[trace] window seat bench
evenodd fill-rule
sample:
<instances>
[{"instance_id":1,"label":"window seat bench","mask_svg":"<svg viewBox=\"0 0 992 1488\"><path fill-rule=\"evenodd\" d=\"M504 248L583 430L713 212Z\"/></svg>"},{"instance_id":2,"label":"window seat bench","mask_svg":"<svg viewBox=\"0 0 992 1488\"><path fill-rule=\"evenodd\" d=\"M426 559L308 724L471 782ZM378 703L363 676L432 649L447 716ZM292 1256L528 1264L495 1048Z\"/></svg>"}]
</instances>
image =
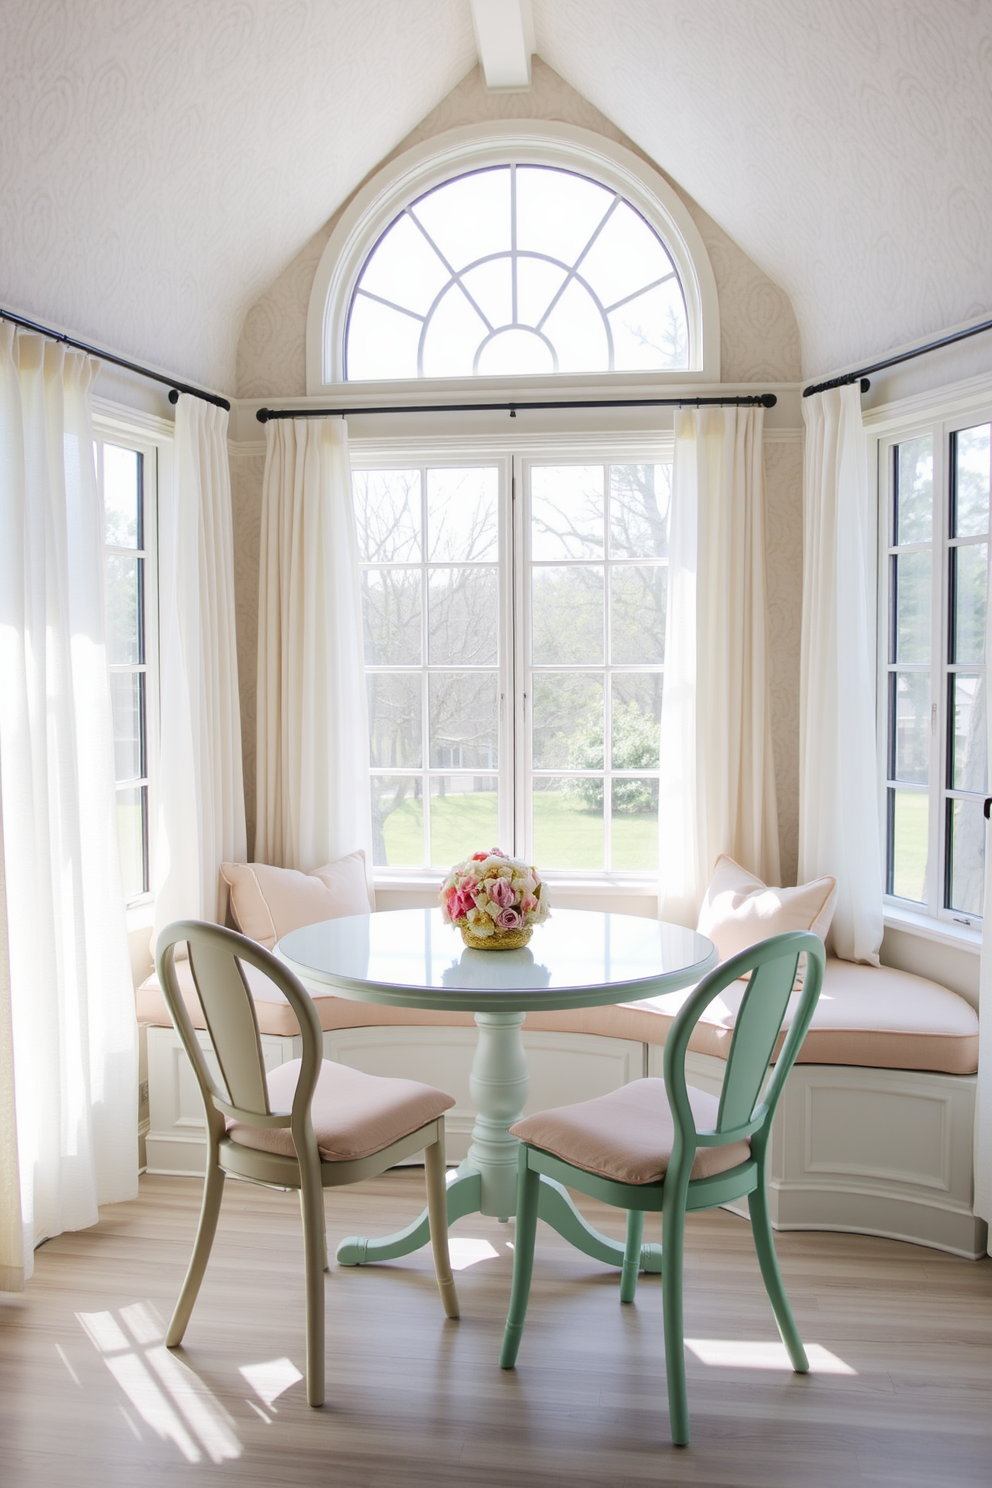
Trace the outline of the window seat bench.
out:
<instances>
[{"instance_id":1,"label":"window seat bench","mask_svg":"<svg viewBox=\"0 0 992 1488\"><path fill-rule=\"evenodd\" d=\"M972 1150L978 1042L978 1017L965 999L936 983L893 968L875 968L829 959L821 999L776 1117L770 1191L773 1220L779 1228L837 1229L904 1239L975 1257L985 1252L985 1227L972 1210ZM664 1039L689 989L638 1003L528 1014L523 1031L532 1076L528 1111L590 1098L646 1074L661 1075ZM393 1008L315 994L327 1058L378 1074L411 1076L449 1090L457 1104L447 1118L449 1156L464 1156L472 1124L468 1077L476 1035L469 1014ZM203 1157L203 1127L198 1094L154 975L137 989L137 1017L147 1043L150 1120L144 1141L149 1172L201 1172ZM718 1092L740 998L727 994L711 1006L692 1039L688 1064L694 1084ZM267 1066L298 1057L296 1023L285 1000L262 978L253 989ZM180 980L190 977L188 964L179 963Z\"/></svg>"}]
</instances>

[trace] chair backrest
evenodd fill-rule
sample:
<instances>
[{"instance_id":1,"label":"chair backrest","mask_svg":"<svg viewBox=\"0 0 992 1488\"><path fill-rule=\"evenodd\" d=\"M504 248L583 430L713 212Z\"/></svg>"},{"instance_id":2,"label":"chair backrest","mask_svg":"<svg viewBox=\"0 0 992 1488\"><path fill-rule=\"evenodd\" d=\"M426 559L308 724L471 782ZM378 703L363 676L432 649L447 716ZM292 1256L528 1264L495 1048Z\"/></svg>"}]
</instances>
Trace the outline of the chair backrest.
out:
<instances>
[{"instance_id":1,"label":"chair backrest","mask_svg":"<svg viewBox=\"0 0 992 1488\"><path fill-rule=\"evenodd\" d=\"M208 1106L249 1124L270 1126L290 1124L287 1116L270 1112L255 1006L241 963L251 965L267 976L286 997L297 1018L302 1036L302 1068L294 1100L294 1111L303 1100L307 1111L320 1070L323 1050L319 1018L309 994L287 966L255 942L227 928L199 921L178 921L164 928L156 946L156 970L169 1010ZM194 985L221 1074L223 1089L216 1081L206 1061L180 990L175 964L176 945L185 941Z\"/></svg>"},{"instance_id":2,"label":"chair backrest","mask_svg":"<svg viewBox=\"0 0 992 1488\"><path fill-rule=\"evenodd\" d=\"M786 1079L809 1027L821 989L825 957L821 940L809 932L789 932L760 942L722 963L699 983L673 1023L665 1046L664 1067L666 1086L681 1147L723 1144L759 1134L765 1137ZM711 1133L696 1131L686 1089L685 1059L691 1034L703 1012L721 992L750 972L737 1016L721 1094L717 1123ZM795 1012L763 1097L762 1092L795 984L799 960L805 953L806 967Z\"/></svg>"}]
</instances>

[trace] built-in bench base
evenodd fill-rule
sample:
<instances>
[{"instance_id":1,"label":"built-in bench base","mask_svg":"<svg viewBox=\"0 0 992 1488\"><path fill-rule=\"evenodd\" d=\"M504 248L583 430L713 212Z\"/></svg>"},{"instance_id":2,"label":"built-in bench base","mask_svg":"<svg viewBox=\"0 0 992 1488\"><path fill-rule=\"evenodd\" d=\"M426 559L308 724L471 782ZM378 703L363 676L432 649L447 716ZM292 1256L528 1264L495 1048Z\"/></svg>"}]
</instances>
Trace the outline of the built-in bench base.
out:
<instances>
[{"instance_id":1,"label":"built-in bench base","mask_svg":"<svg viewBox=\"0 0 992 1488\"><path fill-rule=\"evenodd\" d=\"M975 1076L833 1065L797 1064L790 1075L774 1127L770 1197L773 1222L780 1228L851 1231L910 1241L974 1258L986 1253L986 1226L972 1214L972 1159ZM325 1031L325 1057L375 1074L416 1078L449 1091L457 1102L446 1118L448 1157L459 1161L467 1151L474 1111L467 1084L476 1038L475 1028L378 1026ZM645 1074L662 1074L663 1047L593 1034L523 1030L532 1083L526 1110L534 1111L601 1095ZM147 1027L150 1126L145 1139L147 1170L160 1173L202 1173L204 1160L204 1126L199 1092L173 1028ZM690 1051L686 1066L693 1084L716 1093L723 1079L724 1060ZM300 1055L298 1037L261 1035L267 1069Z\"/></svg>"}]
</instances>

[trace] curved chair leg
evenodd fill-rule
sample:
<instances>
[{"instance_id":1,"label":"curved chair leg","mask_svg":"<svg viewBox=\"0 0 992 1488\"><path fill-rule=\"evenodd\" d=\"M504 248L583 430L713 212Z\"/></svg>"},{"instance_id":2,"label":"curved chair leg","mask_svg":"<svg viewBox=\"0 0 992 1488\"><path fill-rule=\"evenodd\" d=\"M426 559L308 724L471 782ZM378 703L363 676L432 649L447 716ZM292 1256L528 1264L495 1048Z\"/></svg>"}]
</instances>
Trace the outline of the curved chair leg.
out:
<instances>
[{"instance_id":1,"label":"curved chair leg","mask_svg":"<svg viewBox=\"0 0 992 1488\"><path fill-rule=\"evenodd\" d=\"M425 1148L425 1171L430 1232L436 1276L446 1317L459 1318L459 1305L450 1261L446 1196L446 1169L443 1122L438 1122L438 1135L436 1140Z\"/></svg>"},{"instance_id":2,"label":"curved chair leg","mask_svg":"<svg viewBox=\"0 0 992 1488\"><path fill-rule=\"evenodd\" d=\"M167 1347L176 1347L182 1340L206 1270L217 1226L226 1174L216 1160L216 1153L208 1151L207 1164L197 1232L185 1279L164 1340Z\"/></svg>"},{"instance_id":3,"label":"curved chair leg","mask_svg":"<svg viewBox=\"0 0 992 1488\"><path fill-rule=\"evenodd\" d=\"M748 1200L752 1231L760 1268L779 1331L796 1372L805 1373L809 1371L809 1362L786 1293L775 1250L765 1184L763 1180L749 1196Z\"/></svg>"},{"instance_id":4,"label":"curved chair leg","mask_svg":"<svg viewBox=\"0 0 992 1488\"><path fill-rule=\"evenodd\" d=\"M638 1277L641 1265L641 1253L645 1215L643 1210L627 1210L626 1229L626 1241L621 1275L620 1296L621 1303L630 1303L634 1301Z\"/></svg>"},{"instance_id":5,"label":"curved chair leg","mask_svg":"<svg viewBox=\"0 0 992 1488\"><path fill-rule=\"evenodd\" d=\"M671 1435L674 1445L687 1446L690 1436L684 1344L683 1303L683 1268L685 1208L681 1202L663 1207L662 1285L664 1334Z\"/></svg>"},{"instance_id":6,"label":"curved chair leg","mask_svg":"<svg viewBox=\"0 0 992 1488\"><path fill-rule=\"evenodd\" d=\"M510 1301L499 1365L506 1370L515 1365L520 1344L529 1297L534 1257L540 1186L540 1175L529 1167L527 1159L527 1147L520 1147L515 1244Z\"/></svg>"},{"instance_id":7,"label":"curved chair leg","mask_svg":"<svg viewBox=\"0 0 992 1488\"><path fill-rule=\"evenodd\" d=\"M308 1405L318 1408L324 1404L325 1381L325 1351L324 1274L326 1262L326 1242L322 1187L319 1180L308 1179L301 1163L301 1178L300 1198L304 1237L306 1312L306 1380Z\"/></svg>"}]
</instances>

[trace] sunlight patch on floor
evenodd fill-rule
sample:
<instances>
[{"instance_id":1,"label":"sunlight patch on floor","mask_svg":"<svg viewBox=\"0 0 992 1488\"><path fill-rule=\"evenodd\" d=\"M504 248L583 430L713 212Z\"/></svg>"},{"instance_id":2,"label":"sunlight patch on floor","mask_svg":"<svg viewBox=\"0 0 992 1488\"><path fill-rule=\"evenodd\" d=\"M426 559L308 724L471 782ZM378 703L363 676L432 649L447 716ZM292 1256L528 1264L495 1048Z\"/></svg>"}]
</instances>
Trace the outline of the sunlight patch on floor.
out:
<instances>
[{"instance_id":1,"label":"sunlight patch on floor","mask_svg":"<svg viewBox=\"0 0 992 1488\"><path fill-rule=\"evenodd\" d=\"M718 1367L792 1371L793 1367L784 1344L780 1341L693 1339L686 1338L685 1345L703 1364ZM811 1373L853 1376L857 1374L856 1370L823 1346L816 1344L805 1345Z\"/></svg>"}]
</instances>

